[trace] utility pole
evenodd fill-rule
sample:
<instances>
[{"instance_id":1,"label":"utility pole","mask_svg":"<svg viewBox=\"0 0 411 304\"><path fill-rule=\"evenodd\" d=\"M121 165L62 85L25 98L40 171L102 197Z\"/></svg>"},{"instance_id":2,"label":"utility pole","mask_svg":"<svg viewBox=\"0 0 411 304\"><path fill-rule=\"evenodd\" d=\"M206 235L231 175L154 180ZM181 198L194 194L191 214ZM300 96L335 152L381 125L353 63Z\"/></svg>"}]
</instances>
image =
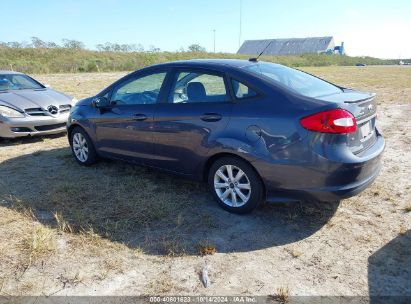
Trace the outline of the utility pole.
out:
<instances>
[{"instance_id":1,"label":"utility pole","mask_svg":"<svg viewBox=\"0 0 411 304\"><path fill-rule=\"evenodd\" d=\"M240 16L239 31L239 48L241 47L241 43L242 29L242 0L240 0Z\"/></svg>"},{"instance_id":2,"label":"utility pole","mask_svg":"<svg viewBox=\"0 0 411 304\"><path fill-rule=\"evenodd\" d=\"M213 32L214 42L214 53L216 53L216 31L214 28Z\"/></svg>"}]
</instances>

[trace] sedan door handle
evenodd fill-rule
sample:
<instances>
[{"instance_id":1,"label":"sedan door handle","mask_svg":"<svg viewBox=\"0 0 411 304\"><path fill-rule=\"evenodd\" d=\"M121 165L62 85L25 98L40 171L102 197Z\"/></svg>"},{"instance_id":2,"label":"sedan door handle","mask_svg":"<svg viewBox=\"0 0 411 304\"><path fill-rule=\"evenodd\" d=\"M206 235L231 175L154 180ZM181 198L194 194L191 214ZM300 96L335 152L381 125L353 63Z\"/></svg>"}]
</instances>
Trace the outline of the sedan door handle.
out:
<instances>
[{"instance_id":1,"label":"sedan door handle","mask_svg":"<svg viewBox=\"0 0 411 304\"><path fill-rule=\"evenodd\" d=\"M143 114L134 114L132 119L136 121L143 121L147 119L147 116Z\"/></svg>"},{"instance_id":2,"label":"sedan door handle","mask_svg":"<svg viewBox=\"0 0 411 304\"><path fill-rule=\"evenodd\" d=\"M218 121L222 119L222 115L215 113L205 113L201 117L200 116L201 120L208 122L214 122Z\"/></svg>"}]
</instances>

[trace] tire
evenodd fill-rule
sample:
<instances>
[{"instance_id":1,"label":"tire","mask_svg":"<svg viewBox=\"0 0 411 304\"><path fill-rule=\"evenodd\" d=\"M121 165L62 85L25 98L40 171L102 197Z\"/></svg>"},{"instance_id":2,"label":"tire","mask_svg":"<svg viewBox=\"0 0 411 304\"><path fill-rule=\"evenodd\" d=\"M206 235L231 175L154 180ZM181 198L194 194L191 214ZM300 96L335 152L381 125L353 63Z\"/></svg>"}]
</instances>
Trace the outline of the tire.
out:
<instances>
[{"instance_id":1,"label":"tire","mask_svg":"<svg viewBox=\"0 0 411 304\"><path fill-rule=\"evenodd\" d=\"M85 130L80 127L75 127L72 131L70 135L70 144L73 155L76 161L81 165L85 166L89 166L97 162L97 154L94 147L93 143L88 135Z\"/></svg>"},{"instance_id":2,"label":"tire","mask_svg":"<svg viewBox=\"0 0 411 304\"><path fill-rule=\"evenodd\" d=\"M264 199L264 187L260 177L253 167L245 161L235 157L227 156L218 159L213 163L209 170L208 179L208 183L209 189L215 199L222 208L230 212L240 214L245 214L250 212L256 208Z\"/></svg>"}]
</instances>

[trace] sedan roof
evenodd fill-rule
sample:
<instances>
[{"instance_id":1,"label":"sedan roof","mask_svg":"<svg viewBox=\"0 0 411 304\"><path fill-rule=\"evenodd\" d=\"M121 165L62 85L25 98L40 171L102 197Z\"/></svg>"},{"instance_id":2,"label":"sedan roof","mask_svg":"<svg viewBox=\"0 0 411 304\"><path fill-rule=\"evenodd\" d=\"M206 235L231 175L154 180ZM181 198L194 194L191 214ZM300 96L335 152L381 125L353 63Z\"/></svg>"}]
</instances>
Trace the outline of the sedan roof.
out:
<instances>
[{"instance_id":1,"label":"sedan roof","mask_svg":"<svg viewBox=\"0 0 411 304\"><path fill-rule=\"evenodd\" d=\"M222 67L227 67L240 68L251 65L255 64L257 63L246 60L232 59L194 59L190 60L186 60L176 61L165 63L160 64L156 66L176 66L199 67L207 67L211 68Z\"/></svg>"}]
</instances>

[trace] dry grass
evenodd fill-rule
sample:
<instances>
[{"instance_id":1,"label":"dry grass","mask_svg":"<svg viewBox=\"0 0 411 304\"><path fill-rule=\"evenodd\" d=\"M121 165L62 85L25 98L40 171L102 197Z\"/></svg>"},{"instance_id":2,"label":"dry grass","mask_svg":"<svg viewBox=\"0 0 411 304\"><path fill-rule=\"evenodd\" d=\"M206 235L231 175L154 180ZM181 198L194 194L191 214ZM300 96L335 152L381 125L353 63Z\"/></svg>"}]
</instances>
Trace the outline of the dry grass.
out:
<instances>
[{"instance_id":1,"label":"dry grass","mask_svg":"<svg viewBox=\"0 0 411 304\"><path fill-rule=\"evenodd\" d=\"M29 281L30 282L25 282L20 285L19 287L19 291L23 294L24 294L28 293L34 289L35 285L34 283Z\"/></svg>"},{"instance_id":2,"label":"dry grass","mask_svg":"<svg viewBox=\"0 0 411 304\"><path fill-rule=\"evenodd\" d=\"M304 253L302 252L296 248L294 247L290 248L286 248L285 250L294 258L298 258L299 257Z\"/></svg>"},{"instance_id":3,"label":"dry grass","mask_svg":"<svg viewBox=\"0 0 411 304\"><path fill-rule=\"evenodd\" d=\"M401 225L399 230L399 234L402 235L406 235L408 231L406 227L402 225Z\"/></svg>"},{"instance_id":4,"label":"dry grass","mask_svg":"<svg viewBox=\"0 0 411 304\"><path fill-rule=\"evenodd\" d=\"M79 99L94 95L116 80L127 74L127 72L121 72L119 73L101 73L77 74L73 74L69 76L70 81L67 81L68 77L68 74L35 75L34 77L40 81L49 84L53 88L61 91L66 93Z\"/></svg>"},{"instance_id":5,"label":"dry grass","mask_svg":"<svg viewBox=\"0 0 411 304\"><path fill-rule=\"evenodd\" d=\"M4 278L0 277L0 296L4 294L2 292L4 287L4 286L6 282L6 278Z\"/></svg>"},{"instance_id":6,"label":"dry grass","mask_svg":"<svg viewBox=\"0 0 411 304\"><path fill-rule=\"evenodd\" d=\"M169 293L175 290L176 288L171 276L171 272L170 267L167 267L161 271L157 276L146 285L146 290L145 294L147 294L160 295Z\"/></svg>"},{"instance_id":7,"label":"dry grass","mask_svg":"<svg viewBox=\"0 0 411 304\"><path fill-rule=\"evenodd\" d=\"M354 67L338 67L322 68L306 67L301 69L324 78L330 81L349 88L353 88L377 93L378 97L378 101L380 105L395 104L406 104L410 102L409 97L411 93L411 70L408 66L403 68L399 67L368 66L364 68Z\"/></svg>"},{"instance_id":8,"label":"dry grass","mask_svg":"<svg viewBox=\"0 0 411 304\"><path fill-rule=\"evenodd\" d=\"M212 243L212 242L208 240L200 241L198 245L197 243L197 248L199 255L203 256L206 255L212 255L216 253L217 251L216 245Z\"/></svg>"},{"instance_id":9,"label":"dry grass","mask_svg":"<svg viewBox=\"0 0 411 304\"><path fill-rule=\"evenodd\" d=\"M122 261L118 259L114 258L110 258L103 261L103 264L101 268L101 272L95 276L96 278L97 279L101 281L106 279L113 275L118 274L124 273L124 269Z\"/></svg>"},{"instance_id":10,"label":"dry grass","mask_svg":"<svg viewBox=\"0 0 411 304\"><path fill-rule=\"evenodd\" d=\"M404 210L407 212L411 212L411 203L409 203L405 206Z\"/></svg>"},{"instance_id":11,"label":"dry grass","mask_svg":"<svg viewBox=\"0 0 411 304\"><path fill-rule=\"evenodd\" d=\"M183 256L187 251L186 245L182 239L178 237L167 237L169 238L164 238L160 243L160 252L165 255L168 256L172 257Z\"/></svg>"},{"instance_id":12,"label":"dry grass","mask_svg":"<svg viewBox=\"0 0 411 304\"><path fill-rule=\"evenodd\" d=\"M54 235L53 231L49 229L42 226L37 227L32 233L27 235L23 240L21 245L21 249L25 254L28 258L27 263L24 267L28 267L37 261L38 259L51 254L56 251L56 245L54 239Z\"/></svg>"},{"instance_id":13,"label":"dry grass","mask_svg":"<svg viewBox=\"0 0 411 304\"><path fill-rule=\"evenodd\" d=\"M63 219L62 215L59 212L55 212L54 215L54 217L56 220L57 227L59 231L64 232L73 233L73 229L69 223Z\"/></svg>"},{"instance_id":14,"label":"dry grass","mask_svg":"<svg viewBox=\"0 0 411 304\"><path fill-rule=\"evenodd\" d=\"M288 286L286 287L280 286L282 287L277 288L276 293L274 294L269 297L278 303L288 303L290 299L290 294L289 296L290 291Z\"/></svg>"},{"instance_id":15,"label":"dry grass","mask_svg":"<svg viewBox=\"0 0 411 304\"><path fill-rule=\"evenodd\" d=\"M168 225L172 219L177 228L194 221L193 217L186 218L180 211L195 203L190 197L197 195L203 191L203 186L195 183L174 179L166 174L143 168L115 162L102 162L91 168L81 168L77 166L70 156L65 137L55 139L54 144L58 143L61 148L53 150L46 150L36 157L31 154L22 156L16 161L23 166L18 170L11 170L7 161L2 163L6 176L4 186L0 191L0 197L7 199L7 192L1 191L14 187L13 193L19 193L19 197L14 197L10 204L14 208L29 215L33 213L32 209L43 210L54 215L54 219L46 223L56 228L61 232L78 234L91 231L99 236L122 242L129 238L127 232L153 225L157 226ZM165 240L164 251L179 255L182 248L172 240ZM35 186L29 187L19 182L21 174L37 180ZM42 171L44 178L37 179L38 170ZM43 161L49 159L49 164ZM168 189L175 189L171 193ZM37 166L35 171L32 166Z\"/></svg>"},{"instance_id":16,"label":"dry grass","mask_svg":"<svg viewBox=\"0 0 411 304\"><path fill-rule=\"evenodd\" d=\"M83 279L80 275L79 272L77 272L73 275L67 274L68 273L60 274L57 278L57 279L62 285L62 287L63 289L69 287L74 287L80 284L81 283L83 283Z\"/></svg>"},{"instance_id":17,"label":"dry grass","mask_svg":"<svg viewBox=\"0 0 411 304\"><path fill-rule=\"evenodd\" d=\"M218 228L218 223L216 220L214 215L209 213L203 213L200 220L201 224L209 228Z\"/></svg>"},{"instance_id":18,"label":"dry grass","mask_svg":"<svg viewBox=\"0 0 411 304\"><path fill-rule=\"evenodd\" d=\"M112 251L116 252L123 250L128 247L124 243L114 242L109 239L103 237L94 231L92 227L87 230L83 230L76 234L71 237L70 243L73 248L83 249L89 254L93 256L103 257L106 258L107 253ZM138 252L138 249L135 250Z\"/></svg>"}]
</instances>

